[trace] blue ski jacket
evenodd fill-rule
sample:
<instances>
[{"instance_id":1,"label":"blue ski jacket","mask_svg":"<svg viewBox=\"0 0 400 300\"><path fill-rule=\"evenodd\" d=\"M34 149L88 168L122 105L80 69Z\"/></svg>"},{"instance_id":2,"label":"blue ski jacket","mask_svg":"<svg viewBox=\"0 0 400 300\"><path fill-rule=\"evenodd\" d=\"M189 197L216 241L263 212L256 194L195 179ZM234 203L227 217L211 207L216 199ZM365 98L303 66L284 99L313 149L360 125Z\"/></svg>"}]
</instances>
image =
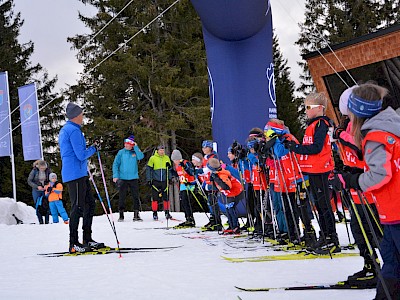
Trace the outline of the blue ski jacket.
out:
<instances>
[{"instance_id":1,"label":"blue ski jacket","mask_svg":"<svg viewBox=\"0 0 400 300\"><path fill-rule=\"evenodd\" d=\"M144 155L136 144L132 150L122 149L120 150L114 160L113 167L113 178L118 178L124 180L130 180L139 178L138 167L138 161L144 158Z\"/></svg>"},{"instance_id":2,"label":"blue ski jacket","mask_svg":"<svg viewBox=\"0 0 400 300\"><path fill-rule=\"evenodd\" d=\"M62 161L62 169L61 173L63 182L67 182L81 178L87 175L87 159L92 156L96 152L96 148L93 146L86 148L86 141L83 134L81 130L81 126L71 121L67 121L60 131L59 136L59 142L60 150Z\"/></svg>"}]
</instances>

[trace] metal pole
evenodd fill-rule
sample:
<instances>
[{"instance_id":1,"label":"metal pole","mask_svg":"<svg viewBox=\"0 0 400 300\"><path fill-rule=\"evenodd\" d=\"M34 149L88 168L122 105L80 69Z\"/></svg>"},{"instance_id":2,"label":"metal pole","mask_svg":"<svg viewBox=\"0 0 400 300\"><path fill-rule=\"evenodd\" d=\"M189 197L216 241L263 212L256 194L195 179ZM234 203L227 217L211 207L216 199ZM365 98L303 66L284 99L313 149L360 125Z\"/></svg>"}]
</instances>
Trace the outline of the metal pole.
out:
<instances>
[{"instance_id":1,"label":"metal pole","mask_svg":"<svg viewBox=\"0 0 400 300\"><path fill-rule=\"evenodd\" d=\"M12 172L13 192L13 197L16 202L16 183L15 166L13 148L12 129L11 113L10 104L11 101L9 93L8 74L7 70L6 72L5 70L6 78L7 94L8 100L9 120L9 130L10 140L10 150L11 154L10 157Z\"/></svg>"}]
</instances>

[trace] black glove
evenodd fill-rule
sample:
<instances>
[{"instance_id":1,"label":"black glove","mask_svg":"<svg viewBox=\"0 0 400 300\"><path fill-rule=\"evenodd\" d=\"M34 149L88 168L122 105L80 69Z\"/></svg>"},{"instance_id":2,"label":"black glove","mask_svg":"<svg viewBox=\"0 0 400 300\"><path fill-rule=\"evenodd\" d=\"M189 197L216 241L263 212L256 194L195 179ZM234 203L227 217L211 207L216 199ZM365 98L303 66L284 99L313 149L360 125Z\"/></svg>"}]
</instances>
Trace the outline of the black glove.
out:
<instances>
[{"instance_id":1,"label":"black glove","mask_svg":"<svg viewBox=\"0 0 400 300\"><path fill-rule=\"evenodd\" d=\"M331 172L328 178L329 185L333 188L331 189L338 192L340 191L344 188L342 183L338 175L339 174L335 172Z\"/></svg>"},{"instance_id":2,"label":"black glove","mask_svg":"<svg viewBox=\"0 0 400 300\"><path fill-rule=\"evenodd\" d=\"M336 140L339 139L340 135L344 130L343 128L335 128L333 132L332 138Z\"/></svg>"},{"instance_id":3,"label":"black glove","mask_svg":"<svg viewBox=\"0 0 400 300\"><path fill-rule=\"evenodd\" d=\"M278 136L275 134L269 141L265 142L261 149L261 151L262 153L267 155L270 148L274 146L275 143Z\"/></svg>"},{"instance_id":4,"label":"black glove","mask_svg":"<svg viewBox=\"0 0 400 300\"><path fill-rule=\"evenodd\" d=\"M166 168L169 168L167 169L171 168L171 163L169 162L166 163Z\"/></svg>"},{"instance_id":5,"label":"black glove","mask_svg":"<svg viewBox=\"0 0 400 300\"><path fill-rule=\"evenodd\" d=\"M212 181L216 181L214 180L218 177L216 173L211 173L210 176L210 180Z\"/></svg>"},{"instance_id":6,"label":"black glove","mask_svg":"<svg viewBox=\"0 0 400 300\"><path fill-rule=\"evenodd\" d=\"M101 145L99 140L96 140L94 141L92 146L96 148L96 151L100 151L101 149Z\"/></svg>"},{"instance_id":7,"label":"black glove","mask_svg":"<svg viewBox=\"0 0 400 300\"><path fill-rule=\"evenodd\" d=\"M47 193L51 193L53 188L54 187L49 186L47 189Z\"/></svg>"},{"instance_id":8,"label":"black glove","mask_svg":"<svg viewBox=\"0 0 400 300\"><path fill-rule=\"evenodd\" d=\"M352 188L357 190L361 190L358 181L360 174L342 173L337 174L337 175L342 183L344 189L348 189Z\"/></svg>"},{"instance_id":9,"label":"black glove","mask_svg":"<svg viewBox=\"0 0 400 300\"><path fill-rule=\"evenodd\" d=\"M147 185L151 187L152 187L153 184L151 180L149 181L147 181Z\"/></svg>"},{"instance_id":10,"label":"black glove","mask_svg":"<svg viewBox=\"0 0 400 300\"><path fill-rule=\"evenodd\" d=\"M284 140L283 143L285 148L291 150L289 151L294 151L297 147L298 144L294 141Z\"/></svg>"},{"instance_id":11,"label":"black glove","mask_svg":"<svg viewBox=\"0 0 400 300\"><path fill-rule=\"evenodd\" d=\"M180 166L184 168L185 166L185 164L183 160L182 159L179 163L179 167Z\"/></svg>"}]
</instances>

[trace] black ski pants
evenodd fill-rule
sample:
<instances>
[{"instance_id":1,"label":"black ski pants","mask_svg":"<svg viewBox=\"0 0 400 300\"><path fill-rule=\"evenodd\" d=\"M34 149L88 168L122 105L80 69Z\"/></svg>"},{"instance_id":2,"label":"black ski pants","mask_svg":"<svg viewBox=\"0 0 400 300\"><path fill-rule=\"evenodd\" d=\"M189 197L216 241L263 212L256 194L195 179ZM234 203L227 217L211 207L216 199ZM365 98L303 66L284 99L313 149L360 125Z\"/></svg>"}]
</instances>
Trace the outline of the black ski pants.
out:
<instances>
[{"instance_id":1,"label":"black ski pants","mask_svg":"<svg viewBox=\"0 0 400 300\"><path fill-rule=\"evenodd\" d=\"M70 220L69 224L70 234L70 244L78 242L78 234L79 218L83 216L82 230L83 228L83 241L87 241L91 239L92 229L91 231L93 217L95 208L95 201L91 191L91 188L89 180L87 176L74 180L67 183L71 204Z\"/></svg>"},{"instance_id":2,"label":"black ski pants","mask_svg":"<svg viewBox=\"0 0 400 300\"><path fill-rule=\"evenodd\" d=\"M128 189L129 187L133 200L133 210L137 212L140 208L139 193L139 184L138 179L133 179L131 180L121 180L119 188L119 211L125 211L126 206L125 205L126 197Z\"/></svg>"},{"instance_id":3,"label":"black ski pants","mask_svg":"<svg viewBox=\"0 0 400 300\"><path fill-rule=\"evenodd\" d=\"M328 180L329 172L325 173L315 174L309 174L309 179L311 191L314 198L316 208L318 212L320 223L321 229L326 236L335 236L336 234L335 220L334 216L330 202L330 194Z\"/></svg>"}]
</instances>

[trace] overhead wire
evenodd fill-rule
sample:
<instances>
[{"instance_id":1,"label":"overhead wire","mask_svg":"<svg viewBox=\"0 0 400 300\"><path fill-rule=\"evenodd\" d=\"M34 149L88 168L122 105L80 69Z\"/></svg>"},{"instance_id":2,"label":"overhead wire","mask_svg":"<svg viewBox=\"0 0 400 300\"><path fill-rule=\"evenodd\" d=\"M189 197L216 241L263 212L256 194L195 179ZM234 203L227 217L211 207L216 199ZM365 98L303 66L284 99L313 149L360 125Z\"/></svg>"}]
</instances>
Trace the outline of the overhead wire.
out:
<instances>
[{"instance_id":1,"label":"overhead wire","mask_svg":"<svg viewBox=\"0 0 400 300\"><path fill-rule=\"evenodd\" d=\"M93 71L94 70L107 60L133 39L140 33L142 32L153 23L158 19L161 17L169 10L181 0L177 0L174 2L168 7L164 10L146 25L132 36L132 37L127 40L115 50L100 62L90 69L89 71L85 72L87 74ZM0 138L0 141L4 138L11 134L14 130L18 128L37 114L54 101L60 97L54 97L48 102L23 122L20 122L17 126L13 128L6 134ZM11 117L11 113L9 116Z\"/></svg>"},{"instance_id":2,"label":"overhead wire","mask_svg":"<svg viewBox=\"0 0 400 300\"><path fill-rule=\"evenodd\" d=\"M350 87L349 86L347 83L338 72L335 68L327 59L320 50L317 46L316 43L309 38L308 35L304 35L305 37L316 50L329 66L334 72L341 80L346 86L346 87ZM278 1L279 4L284 10L287 14L292 20L295 24L299 24L296 21L281 3L281 1Z\"/></svg>"},{"instance_id":3,"label":"overhead wire","mask_svg":"<svg viewBox=\"0 0 400 300\"><path fill-rule=\"evenodd\" d=\"M329 42L324 36L322 32L316 27L314 27L314 31L317 32L322 39L326 44L329 49L335 57L340 64L351 79L354 83L355 84L357 85L357 83L353 76L352 76L348 70L344 65L342 61L337 55L336 53L332 48ZM296 0L296 2L299 6L302 10L303 8L300 4L299 0ZM309 21L311 21L309 16L305 15L306 19L307 17ZM347 87L349 87L348 85Z\"/></svg>"}]
</instances>

